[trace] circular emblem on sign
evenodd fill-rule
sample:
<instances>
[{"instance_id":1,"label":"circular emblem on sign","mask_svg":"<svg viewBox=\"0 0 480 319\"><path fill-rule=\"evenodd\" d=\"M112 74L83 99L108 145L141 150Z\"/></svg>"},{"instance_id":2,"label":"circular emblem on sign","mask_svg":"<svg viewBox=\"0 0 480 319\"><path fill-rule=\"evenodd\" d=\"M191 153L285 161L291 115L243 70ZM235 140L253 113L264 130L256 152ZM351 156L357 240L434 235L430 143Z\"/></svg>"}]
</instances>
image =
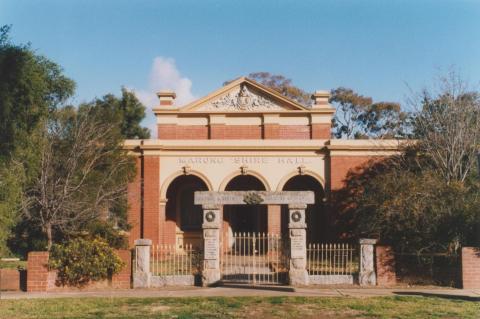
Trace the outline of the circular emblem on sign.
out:
<instances>
[{"instance_id":1,"label":"circular emblem on sign","mask_svg":"<svg viewBox=\"0 0 480 319\"><path fill-rule=\"evenodd\" d=\"M291 217L294 222L299 222L301 219L301 213L298 211L296 211L292 213Z\"/></svg>"},{"instance_id":2,"label":"circular emblem on sign","mask_svg":"<svg viewBox=\"0 0 480 319\"><path fill-rule=\"evenodd\" d=\"M211 211L210 211L206 213L205 218L208 222L213 222L215 219L215 213Z\"/></svg>"}]
</instances>

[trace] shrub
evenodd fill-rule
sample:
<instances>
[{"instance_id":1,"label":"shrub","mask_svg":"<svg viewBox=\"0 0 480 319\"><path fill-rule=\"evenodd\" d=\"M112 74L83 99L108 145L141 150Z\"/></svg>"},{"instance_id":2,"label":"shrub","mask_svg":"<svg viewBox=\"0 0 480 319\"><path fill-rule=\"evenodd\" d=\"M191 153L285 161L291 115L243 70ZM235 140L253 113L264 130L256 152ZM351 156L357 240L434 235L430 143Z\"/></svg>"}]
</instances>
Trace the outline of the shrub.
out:
<instances>
[{"instance_id":1,"label":"shrub","mask_svg":"<svg viewBox=\"0 0 480 319\"><path fill-rule=\"evenodd\" d=\"M57 281L62 285L79 286L85 285L91 281L96 281L106 279L110 276L120 271L124 264L107 242L99 238L88 240L77 238L66 243L52 246L49 263L49 267L58 271Z\"/></svg>"}]
</instances>

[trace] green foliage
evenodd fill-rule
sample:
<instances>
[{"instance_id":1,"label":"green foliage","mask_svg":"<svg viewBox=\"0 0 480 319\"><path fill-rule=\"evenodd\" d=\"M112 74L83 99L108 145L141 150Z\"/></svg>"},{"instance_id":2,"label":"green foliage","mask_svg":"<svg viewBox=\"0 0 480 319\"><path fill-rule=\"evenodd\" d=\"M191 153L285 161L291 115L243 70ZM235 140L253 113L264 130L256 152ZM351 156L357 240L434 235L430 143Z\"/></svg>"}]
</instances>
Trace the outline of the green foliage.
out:
<instances>
[{"instance_id":1,"label":"green foliage","mask_svg":"<svg viewBox=\"0 0 480 319\"><path fill-rule=\"evenodd\" d=\"M107 122L114 123L118 123L121 135L125 138L130 139L146 139L150 137L150 133L148 128L141 127L140 123L145 116L145 107L137 98L134 93L129 91L125 88L122 88L122 96L119 98L112 94L108 94L103 97L85 105L80 106L80 108L92 108Z\"/></svg>"},{"instance_id":2,"label":"green foliage","mask_svg":"<svg viewBox=\"0 0 480 319\"><path fill-rule=\"evenodd\" d=\"M22 166L18 164L12 163L7 164L0 162L0 256L5 256L10 255L10 252L6 245L7 241L11 235L11 228L14 226L18 219L19 208L21 204L22 190L22 184L24 177L24 171Z\"/></svg>"},{"instance_id":3,"label":"green foliage","mask_svg":"<svg viewBox=\"0 0 480 319\"><path fill-rule=\"evenodd\" d=\"M429 158L410 150L401 156L370 163L357 172L351 172L347 180L347 187L336 195L341 204L338 208L349 225L355 225L355 235L379 238L382 242L393 245L398 252L457 252L462 245L480 246L479 230L480 226L480 182L472 177L465 183L458 182L446 183L436 171L424 168L423 163Z\"/></svg>"},{"instance_id":4,"label":"green foliage","mask_svg":"<svg viewBox=\"0 0 480 319\"><path fill-rule=\"evenodd\" d=\"M49 112L55 109L73 95L75 85L73 81L63 75L62 69L55 63L43 56L37 54L27 45L17 45L10 42L8 35L10 27L6 26L0 28L0 133L0 158L8 157L18 148L22 148L28 145L29 135L36 130L39 123L48 116Z\"/></svg>"},{"instance_id":5,"label":"green foliage","mask_svg":"<svg viewBox=\"0 0 480 319\"><path fill-rule=\"evenodd\" d=\"M119 272L124 265L120 258L116 255L114 250L104 241L100 239L95 239L92 241L77 238L63 245L55 244L52 248L49 260L49 267L58 271L58 280L62 285L79 286L83 286L92 281L97 281L106 279L110 276Z\"/></svg>"},{"instance_id":6,"label":"green foliage","mask_svg":"<svg viewBox=\"0 0 480 319\"><path fill-rule=\"evenodd\" d=\"M95 220L88 224L86 228L88 232L89 238L93 239L96 238L101 238L107 242L110 247L117 249L124 249L128 247L127 237L125 235L123 230L119 230L117 226L110 221Z\"/></svg>"},{"instance_id":7,"label":"green foliage","mask_svg":"<svg viewBox=\"0 0 480 319\"><path fill-rule=\"evenodd\" d=\"M19 45L12 43L9 37L10 26L2 26L0 30L0 171L0 254L8 254L6 247L7 239L11 241L11 230L20 219L19 215L23 190L37 175L40 163L38 148L39 136L39 129L51 112L64 102L74 93L74 82L63 75L62 70L58 65L46 58L37 54L27 45Z\"/></svg>"}]
</instances>

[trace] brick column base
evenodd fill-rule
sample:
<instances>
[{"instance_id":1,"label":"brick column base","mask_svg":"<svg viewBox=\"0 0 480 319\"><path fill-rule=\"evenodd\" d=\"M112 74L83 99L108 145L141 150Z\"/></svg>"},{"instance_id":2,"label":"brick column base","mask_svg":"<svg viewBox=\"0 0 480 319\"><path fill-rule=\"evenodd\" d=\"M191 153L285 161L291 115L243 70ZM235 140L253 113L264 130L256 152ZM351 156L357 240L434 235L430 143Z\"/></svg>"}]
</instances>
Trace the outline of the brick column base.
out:
<instances>
[{"instance_id":1,"label":"brick column base","mask_svg":"<svg viewBox=\"0 0 480 319\"><path fill-rule=\"evenodd\" d=\"M396 285L395 259L393 248L389 246L376 246L376 252L377 286L392 286Z\"/></svg>"},{"instance_id":2,"label":"brick column base","mask_svg":"<svg viewBox=\"0 0 480 319\"><path fill-rule=\"evenodd\" d=\"M48 277L49 275L48 268L49 252L28 252L27 269L27 292L43 292L47 291L48 283Z\"/></svg>"},{"instance_id":3,"label":"brick column base","mask_svg":"<svg viewBox=\"0 0 480 319\"><path fill-rule=\"evenodd\" d=\"M476 247L463 247L462 250L461 260L462 264L462 285L464 289L480 289L480 248Z\"/></svg>"}]
</instances>

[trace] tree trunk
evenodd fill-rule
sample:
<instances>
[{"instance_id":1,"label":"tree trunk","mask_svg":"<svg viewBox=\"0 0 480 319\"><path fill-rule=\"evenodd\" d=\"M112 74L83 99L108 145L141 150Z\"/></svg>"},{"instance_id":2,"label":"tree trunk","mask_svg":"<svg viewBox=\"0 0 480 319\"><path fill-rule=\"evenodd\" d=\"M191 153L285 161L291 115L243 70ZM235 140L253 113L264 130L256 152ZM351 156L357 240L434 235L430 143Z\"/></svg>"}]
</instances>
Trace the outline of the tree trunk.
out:
<instances>
[{"instance_id":1,"label":"tree trunk","mask_svg":"<svg viewBox=\"0 0 480 319\"><path fill-rule=\"evenodd\" d=\"M47 247L48 251L50 251L53 243L52 234L52 225L49 223L45 225L45 232L47 236L48 241L48 245Z\"/></svg>"}]
</instances>

